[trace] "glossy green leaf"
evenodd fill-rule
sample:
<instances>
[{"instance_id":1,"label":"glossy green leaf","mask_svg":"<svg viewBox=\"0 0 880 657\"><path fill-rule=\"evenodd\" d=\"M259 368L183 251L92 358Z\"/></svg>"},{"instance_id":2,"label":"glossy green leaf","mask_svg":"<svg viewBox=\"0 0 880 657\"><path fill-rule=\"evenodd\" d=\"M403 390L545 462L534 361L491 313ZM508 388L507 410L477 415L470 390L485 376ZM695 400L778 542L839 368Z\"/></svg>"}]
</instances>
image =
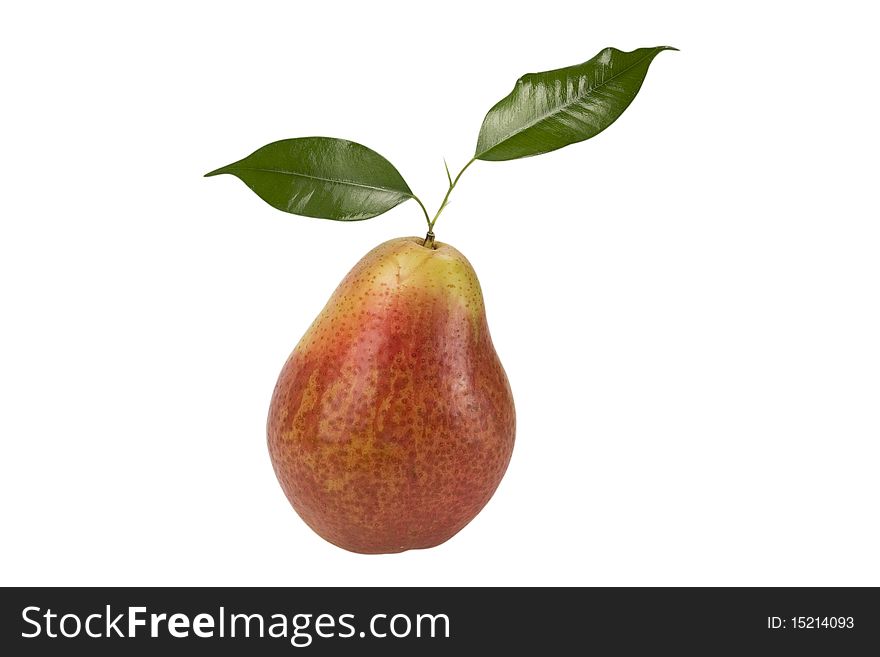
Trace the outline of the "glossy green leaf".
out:
<instances>
[{"instance_id":1,"label":"glossy green leaf","mask_svg":"<svg viewBox=\"0 0 880 657\"><path fill-rule=\"evenodd\" d=\"M525 75L518 80L512 92L493 107L485 117L479 135L475 159L497 161L514 159L546 153L593 137L611 125L626 109L638 93L652 60L663 50L677 50L666 46L624 52L613 48L607 48L585 63L565 68Z\"/></svg>"},{"instance_id":2,"label":"glossy green leaf","mask_svg":"<svg viewBox=\"0 0 880 657\"><path fill-rule=\"evenodd\" d=\"M238 177L262 199L279 210L304 216L346 221L362 220L374 217L413 197L411 190L395 167L378 153L360 144L346 140L324 137L307 137L283 140L268 144L241 160L211 172L205 175L231 174Z\"/></svg>"}]
</instances>

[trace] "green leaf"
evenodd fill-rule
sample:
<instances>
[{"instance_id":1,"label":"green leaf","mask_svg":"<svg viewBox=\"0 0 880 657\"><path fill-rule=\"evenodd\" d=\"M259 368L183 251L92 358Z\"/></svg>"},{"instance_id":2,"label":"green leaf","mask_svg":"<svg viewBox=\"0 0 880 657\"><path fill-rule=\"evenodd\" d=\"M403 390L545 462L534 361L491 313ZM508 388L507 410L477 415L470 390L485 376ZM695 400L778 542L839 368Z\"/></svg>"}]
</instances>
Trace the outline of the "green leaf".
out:
<instances>
[{"instance_id":1,"label":"green leaf","mask_svg":"<svg viewBox=\"0 0 880 657\"><path fill-rule=\"evenodd\" d=\"M626 109L638 93L651 62L658 53L676 48L664 46L626 52L607 47L589 61L575 66L525 75L518 80L512 92L489 111L482 124L474 157L481 160L500 161L532 156L552 151L593 137L611 125Z\"/></svg>"},{"instance_id":2,"label":"green leaf","mask_svg":"<svg viewBox=\"0 0 880 657\"><path fill-rule=\"evenodd\" d=\"M356 221L374 217L413 197L411 190L395 167L386 159L371 149L351 141L326 137L307 137L277 141L264 146L243 159L205 175L231 174L238 177L262 199L279 210L304 216L345 221Z\"/></svg>"}]
</instances>

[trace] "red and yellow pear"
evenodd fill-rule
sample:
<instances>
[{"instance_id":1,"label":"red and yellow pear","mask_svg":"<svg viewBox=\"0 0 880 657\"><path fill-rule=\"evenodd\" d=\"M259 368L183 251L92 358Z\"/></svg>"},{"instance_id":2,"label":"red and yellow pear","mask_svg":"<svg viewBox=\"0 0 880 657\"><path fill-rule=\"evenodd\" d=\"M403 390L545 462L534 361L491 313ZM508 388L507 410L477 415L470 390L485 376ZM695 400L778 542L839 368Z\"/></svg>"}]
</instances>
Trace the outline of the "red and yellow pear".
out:
<instances>
[{"instance_id":1,"label":"red and yellow pear","mask_svg":"<svg viewBox=\"0 0 880 657\"><path fill-rule=\"evenodd\" d=\"M345 549L362 553L390 553L435 546L452 537L475 517L493 495L508 465L514 444L515 422L514 404L508 381L491 341L481 289L474 270L462 254L447 244L426 245L420 237L393 239L370 251L347 275L285 363L273 394L268 421L268 444L273 467L286 496L304 521L323 538Z\"/></svg>"}]
</instances>

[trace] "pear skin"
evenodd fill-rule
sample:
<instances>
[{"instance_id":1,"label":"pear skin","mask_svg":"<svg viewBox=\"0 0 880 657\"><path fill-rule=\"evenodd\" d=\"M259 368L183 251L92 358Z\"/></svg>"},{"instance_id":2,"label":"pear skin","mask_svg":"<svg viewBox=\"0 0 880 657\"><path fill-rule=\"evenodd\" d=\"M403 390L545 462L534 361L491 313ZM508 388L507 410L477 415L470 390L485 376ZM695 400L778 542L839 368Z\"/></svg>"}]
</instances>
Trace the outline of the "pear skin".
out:
<instances>
[{"instance_id":1,"label":"pear skin","mask_svg":"<svg viewBox=\"0 0 880 657\"><path fill-rule=\"evenodd\" d=\"M442 544L469 523L490 499L506 471L514 445L515 413L510 386L490 337L480 285L472 266L460 252L443 242L427 249L420 237L393 239L373 249L348 273L284 365L272 397L268 421L268 446L275 473L290 503L307 524L324 539L347 550L362 553L392 553Z\"/></svg>"}]
</instances>

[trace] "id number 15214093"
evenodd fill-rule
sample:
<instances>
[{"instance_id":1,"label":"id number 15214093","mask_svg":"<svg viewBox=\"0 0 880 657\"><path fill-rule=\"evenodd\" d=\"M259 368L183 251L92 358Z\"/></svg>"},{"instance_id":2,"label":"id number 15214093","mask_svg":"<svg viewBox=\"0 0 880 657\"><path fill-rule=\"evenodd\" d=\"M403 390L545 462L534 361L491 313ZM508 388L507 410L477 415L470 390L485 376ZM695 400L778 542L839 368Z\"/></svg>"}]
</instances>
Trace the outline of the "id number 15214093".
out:
<instances>
[{"instance_id":1,"label":"id number 15214093","mask_svg":"<svg viewBox=\"0 0 880 657\"><path fill-rule=\"evenodd\" d=\"M769 616L767 619L767 629L850 629L854 628L854 617L850 616L796 616L784 618L777 616Z\"/></svg>"}]
</instances>

